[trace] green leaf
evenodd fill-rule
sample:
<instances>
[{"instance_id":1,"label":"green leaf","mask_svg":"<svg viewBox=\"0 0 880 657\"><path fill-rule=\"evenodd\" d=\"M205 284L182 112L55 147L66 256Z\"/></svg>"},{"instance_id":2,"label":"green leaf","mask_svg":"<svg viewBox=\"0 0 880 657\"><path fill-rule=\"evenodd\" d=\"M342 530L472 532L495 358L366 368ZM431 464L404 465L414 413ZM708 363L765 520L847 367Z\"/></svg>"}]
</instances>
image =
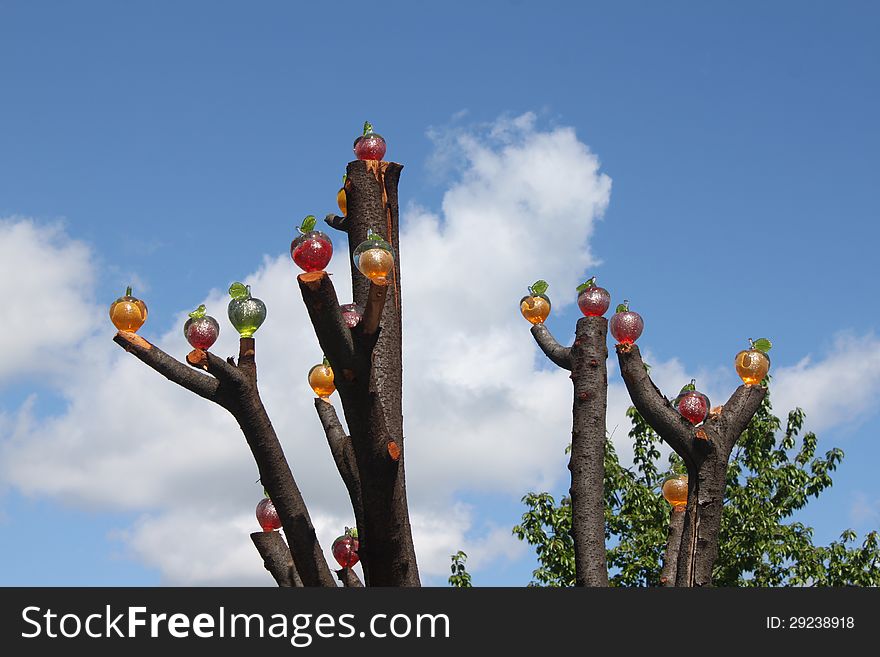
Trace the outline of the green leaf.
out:
<instances>
[{"instance_id":1,"label":"green leaf","mask_svg":"<svg viewBox=\"0 0 880 657\"><path fill-rule=\"evenodd\" d=\"M344 186L347 180L347 174L343 174L342 179L342 183L344 188Z\"/></svg>"},{"instance_id":2,"label":"green leaf","mask_svg":"<svg viewBox=\"0 0 880 657\"><path fill-rule=\"evenodd\" d=\"M679 394L682 394L688 391L694 391L696 390L695 383L695 379L692 379L691 382L682 387L682 388Z\"/></svg>"},{"instance_id":3,"label":"green leaf","mask_svg":"<svg viewBox=\"0 0 880 657\"><path fill-rule=\"evenodd\" d=\"M623 303L619 304L616 308L616 313L627 312L629 311L628 301L625 300Z\"/></svg>"},{"instance_id":4,"label":"green leaf","mask_svg":"<svg viewBox=\"0 0 880 657\"><path fill-rule=\"evenodd\" d=\"M357 528L354 527L350 528L346 528L346 534L353 538L357 538L358 537L358 533Z\"/></svg>"},{"instance_id":5,"label":"green leaf","mask_svg":"<svg viewBox=\"0 0 880 657\"><path fill-rule=\"evenodd\" d=\"M197 309L189 313L189 317L196 319L203 318L206 314L206 306L202 303Z\"/></svg>"},{"instance_id":6,"label":"green leaf","mask_svg":"<svg viewBox=\"0 0 880 657\"><path fill-rule=\"evenodd\" d=\"M761 338L754 341L752 347L755 349L764 353L768 352L772 347L771 341L765 338Z\"/></svg>"},{"instance_id":7,"label":"green leaf","mask_svg":"<svg viewBox=\"0 0 880 657\"><path fill-rule=\"evenodd\" d=\"M372 229L368 229L367 239L373 241L380 242L384 241L382 236L372 231Z\"/></svg>"},{"instance_id":8,"label":"green leaf","mask_svg":"<svg viewBox=\"0 0 880 657\"><path fill-rule=\"evenodd\" d=\"M132 288L129 284L129 286L127 286L125 296L129 296L129 298L132 294Z\"/></svg>"},{"instance_id":9,"label":"green leaf","mask_svg":"<svg viewBox=\"0 0 880 657\"><path fill-rule=\"evenodd\" d=\"M373 127L371 123L367 121L365 121L364 125L363 134L366 135L371 132L373 132Z\"/></svg>"},{"instance_id":10,"label":"green leaf","mask_svg":"<svg viewBox=\"0 0 880 657\"><path fill-rule=\"evenodd\" d=\"M313 230L315 226L317 221L315 215L307 215L300 226L299 231L304 234L309 232Z\"/></svg>"},{"instance_id":11,"label":"green leaf","mask_svg":"<svg viewBox=\"0 0 880 657\"><path fill-rule=\"evenodd\" d=\"M541 295L545 293L549 286L547 282L543 280L537 280L533 285L529 287L529 291L533 296L537 296Z\"/></svg>"},{"instance_id":12,"label":"green leaf","mask_svg":"<svg viewBox=\"0 0 880 657\"><path fill-rule=\"evenodd\" d=\"M239 282L234 282L229 288L229 293L232 298L238 300L242 299L246 299L250 297L249 287Z\"/></svg>"},{"instance_id":13,"label":"green leaf","mask_svg":"<svg viewBox=\"0 0 880 657\"><path fill-rule=\"evenodd\" d=\"M585 282L577 287L576 290L579 293L584 291L592 287L595 287L595 277L592 277Z\"/></svg>"}]
</instances>

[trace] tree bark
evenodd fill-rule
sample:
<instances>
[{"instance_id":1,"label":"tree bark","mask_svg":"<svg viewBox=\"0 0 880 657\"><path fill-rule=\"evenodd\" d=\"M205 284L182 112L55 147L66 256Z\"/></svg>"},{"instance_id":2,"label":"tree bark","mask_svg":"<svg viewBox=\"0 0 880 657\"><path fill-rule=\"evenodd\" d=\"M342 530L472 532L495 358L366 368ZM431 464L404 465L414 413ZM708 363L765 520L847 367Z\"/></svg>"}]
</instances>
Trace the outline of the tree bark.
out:
<instances>
[{"instance_id":1,"label":"tree bark","mask_svg":"<svg viewBox=\"0 0 880 657\"><path fill-rule=\"evenodd\" d=\"M570 348L560 346L543 324L532 326L532 334L538 344L551 361L570 371L574 389L572 442L569 465L571 475L572 535L574 541L576 586L608 586L605 538L604 497L604 460L606 433L607 387L606 349L607 321L604 317L583 317L578 321L574 343Z\"/></svg>"},{"instance_id":2,"label":"tree bark","mask_svg":"<svg viewBox=\"0 0 880 657\"><path fill-rule=\"evenodd\" d=\"M335 571L337 579L342 583L344 587L351 588L358 588L363 587L363 584L355 572L350 568L343 568Z\"/></svg>"},{"instance_id":3,"label":"tree bark","mask_svg":"<svg viewBox=\"0 0 880 657\"><path fill-rule=\"evenodd\" d=\"M663 565L660 576L660 582L662 586L667 587L675 586L679 552L681 545L684 526L685 508L677 507L671 507L668 536Z\"/></svg>"},{"instance_id":4,"label":"tree bark","mask_svg":"<svg viewBox=\"0 0 880 657\"><path fill-rule=\"evenodd\" d=\"M651 380L644 365L637 345L618 344L616 348L622 376L635 407L653 429L684 461L687 467L689 489L676 570L676 586L711 586L712 570L718 551L718 540L725 493L728 461L734 445L759 407L767 391L761 385L741 385L733 393L719 415L710 417L697 428L679 414Z\"/></svg>"},{"instance_id":5,"label":"tree bark","mask_svg":"<svg viewBox=\"0 0 880 657\"><path fill-rule=\"evenodd\" d=\"M352 266L353 301L365 308L361 323L349 330L342 321L339 303L329 277L317 275L309 281L303 274L299 278L302 295L320 343L336 375L336 384L350 436L360 489L361 509L354 508L358 524L359 554L367 586L419 586L420 582L412 540L405 485L402 404L401 305L397 187L402 165L386 162L353 161L347 167L347 217L328 220L331 226L348 233L349 258L370 230L382 236L395 250L394 270L386 287L375 285Z\"/></svg>"},{"instance_id":6,"label":"tree bark","mask_svg":"<svg viewBox=\"0 0 880 657\"><path fill-rule=\"evenodd\" d=\"M264 566L276 581L279 587L302 587L303 583L297 572L288 546L279 531L263 531L251 533L251 537L254 544L264 561Z\"/></svg>"}]
</instances>

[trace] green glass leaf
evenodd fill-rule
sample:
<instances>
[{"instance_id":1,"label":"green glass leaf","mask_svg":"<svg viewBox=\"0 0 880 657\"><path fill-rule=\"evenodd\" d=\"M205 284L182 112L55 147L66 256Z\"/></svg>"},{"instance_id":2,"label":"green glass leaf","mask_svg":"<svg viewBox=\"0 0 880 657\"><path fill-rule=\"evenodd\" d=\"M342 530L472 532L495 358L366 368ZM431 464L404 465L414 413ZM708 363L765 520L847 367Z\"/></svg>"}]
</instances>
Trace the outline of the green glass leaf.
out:
<instances>
[{"instance_id":1,"label":"green glass leaf","mask_svg":"<svg viewBox=\"0 0 880 657\"><path fill-rule=\"evenodd\" d=\"M690 383L682 387L679 394L682 394L688 391L694 391L696 390L695 383L695 379L692 379Z\"/></svg>"},{"instance_id":2,"label":"green glass leaf","mask_svg":"<svg viewBox=\"0 0 880 657\"><path fill-rule=\"evenodd\" d=\"M755 349L764 353L768 352L772 347L771 341L765 338L761 338L754 341L752 346Z\"/></svg>"},{"instance_id":3,"label":"green glass leaf","mask_svg":"<svg viewBox=\"0 0 880 657\"><path fill-rule=\"evenodd\" d=\"M342 178L342 182L343 186L344 186L347 180L347 174L343 174Z\"/></svg>"},{"instance_id":4,"label":"green glass leaf","mask_svg":"<svg viewBox=\"0 0 880 657\"><path fill-rule=\"evenodd\" d=\"M367 239L373 241L380 242L384 241L384 240L381 235L378 234L372 231L372 229L368 229Z\"/></svg>"},{"instance_id":5,"label":"green glass leaf","mask_svg":"<svg viewBox=\"0 0 880 657\"><path fill-rule=\"evenodd\" d=\"M196 319L203 318L206 314L206 307L203 303L198 308L192 312L189 313L189 317Z\"/></svg>"},{"instance_id":6,"label":"green glass leaf","mask_svg":"<svg viewBox=\"0 0 880 657\"><path fill-rule=\"evenodd\" d=\"M358 532L356 528L350 528L346 527L346 531L345 533L349 536L353 538L357 538L358 536Z\"/></svg>"},{"instance_id":7,"label":"green glass leaf","mask_svg":"<svg viewBox=\"0 0 880 657\"><path fill-rule=\"evenodd\" d=\"M300 226L299 231L304 234L309 232L313 230L315 226L317 221L315 215L307 215Z\"/></svg>"},{"instance_id":8,"label":"green glass leaf","mask_svg":"<svg viewBox=\"0 0 880 657\"><path fill-rule=\"evenodd\" d=\"M549 287L549 285L546 281L542 280L537 280L533 285L529 287L529 292L534 296L538 296L544 294Z\"/></svg>"},{"instance_id":9,"label":"green glass leaf","mask_svg":"<svg viewBox=\"0 0 880 657\"><path fill-rule=\"evenodd\" d=\"M129 298L132 294L132 288L129 284L129 286L127 286L125 296L129 296Z\"/></svg>"},{"instance_id":10,"label":"green glass leaf","mask_svg":"<svg viewBox=\"0 0 880 657\"><path fill-rule=\"evenodd\" d=\"M579 293L584 291L590 288L595 286L595 277L592 277L585 282L577 287L576 290Z\"/></svg>"},{"instance_id":11,"label":"green glass leaf","mask_svg":"<svg viewBox=\"0 0 880 657\"><path fill-rule=\"evenodd\" d=\"M627 312L629 311L628 301L624 301L623 303L619 304L616 308L616 313Z\"/></svg>"},{"instance_id":12,"label":"green glass leaf","mask_svg":"<svg viewBox=\"0 0 880 657\"><path fill-rule=\"evenodd\" d=\"M242 299L246 299L250 297L249 287L239 282L234 282L229 288L229 293L232 298L237 300Z\"/></svg>"},{"instance_id":13,"label":"green glass leaf","mask_svg":"<svg viewBox=\"0 0 880 657\"><path fill-rule=\"evenodd\" d=\"M363 134L366 135L371 132L373 132L373 128L372 124L368 121L365 121L364 125Z\"/></svg>"}]
</instances>

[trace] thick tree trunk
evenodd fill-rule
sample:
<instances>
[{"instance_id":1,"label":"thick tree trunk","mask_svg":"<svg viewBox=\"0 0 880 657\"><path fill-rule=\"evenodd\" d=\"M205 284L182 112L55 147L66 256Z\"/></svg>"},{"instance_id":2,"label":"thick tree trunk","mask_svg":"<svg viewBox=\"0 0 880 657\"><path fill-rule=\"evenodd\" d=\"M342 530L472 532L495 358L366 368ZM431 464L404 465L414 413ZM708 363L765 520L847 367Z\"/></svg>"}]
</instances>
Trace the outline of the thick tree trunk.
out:
<instances>
[{"instance_id":1,"label":"thick tree trunk","mask_svg":"<svg viewBox=\"0 0 880 657\"><path fill-rule=\"evenodd\" d=\"M608 578L606 561L604 503L604 455L606 436L607 383L606 350L607 320L603 317L583 317L578 320L575 339L570 351L574 392L572 445L569 466L571 477L570 495L572 507L572 532L575 550L576 586L608 586Z\"/></svg>"},{"instance_id":2,"label":"thick tree trunk","mask_svg":"<svg viewBox=\"0 0 880 657\"><path fill-rule=\"evenodd\" d=\"M607 383L607 320L602 317L583 317L578 321L574 343L570 348L562 347L543 324L534 325L531 331L537 343L550 360L562 368L571 370L574 393L572 441L569 466L571 477L570 494L572 509L572 535L575 551L575 573L577 586L608 586L605 539L604 498L604 455L606 436Z\"/></svg>"},{"instance_id":3,"label":"thick tree trunk","mask_svg":"<svg viewBox=\"0 0 880 657\"><path fill-rule=\"evenodd\" d=\"M402 166L396 163L355 161L348 164L346 188L348 216L328 218L329 225L348 233L350 257L371 230L380 235L395 249L395 265L387 286L379 288L352 266L353 301L365 308L361 323L350 331L342 325L336 295L329 280L300 276L300 287L322 347L337 375L337 386L349 432L359 482L360 510L355 506L358 526L359 553L367 586L420 586L412 539L405 485L402 401L402 366L401 301L397 187Z\"/></svg>"}]
</instances>

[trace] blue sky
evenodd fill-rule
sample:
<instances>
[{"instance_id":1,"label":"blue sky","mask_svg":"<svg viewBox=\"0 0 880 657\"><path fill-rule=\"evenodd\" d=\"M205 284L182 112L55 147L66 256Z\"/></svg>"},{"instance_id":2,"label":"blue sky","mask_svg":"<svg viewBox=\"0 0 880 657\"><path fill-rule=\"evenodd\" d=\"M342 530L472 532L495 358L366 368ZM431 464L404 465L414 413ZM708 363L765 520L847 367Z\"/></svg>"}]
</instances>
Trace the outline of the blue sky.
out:
<instances>
[{"instance_id":1,"label":"blue sky","mask_svg":"<svg viewBox=\"0 0 880 657\"><path fill-rule=\"evenodd\" d=\"M880 455L874 435L880 386L880 316L867 286L877 275L880 84L880 12L873 3L615 3L442 3L387 2L368 15L360 4L194 2L145 4L0 2L0 239L8 242L0 272L26 295L6 301L4 343L20 354L0 368L0 584L142 584L264 581L248 543L196 570L158 554L178 518L206 509L201 533L242 528L258 498L247 455L223 416L157 382L141 398L100 392L115 377L135 388L153 381L113 345L105 310L131 280L151 308L144 337L182 350L180 314L207 300L218 306L229 282L250 277L271 297L265 339L291 351L291 372L266 373L264 387L277 378L279 409L291 397L308 410L311 402L301 383L315 354L285 251L302 216L331 212L354 138L367 118L388 141L387 159L401 162L403 257L413 264L404 274L411 358L405 366L408 478L423 530L422 565L462 547L473 552L476 584L528 583L534 559L508 537L521 512L520 495L542 486L558 493L567 488L563 454L571 389L538 356L515 304L535 277L548 278L556 311L547 324L562 342L570 338L577 316L573 288L590 275L646 318L642 346L669 395L694 375L720 404L736 385L731 358L752 337L771 337L780 413L801 404L824 450L838 445L847 453L833 485L802 517L825 543L849 526L862 533L880 525L880 489L872 466ZM152 474L147 454L141 479L123 467L125 435L109 431L129 410L133 423L149 424L138 446L177 427L195 443L180 442L179 470ZM345 517L329 454L316 451L328 481L309 483L328 537ZM496 403L499 416L469 434L466 421L435 435L427 398L435 391L465 418ZM546 414L547 441L498 437L513 412ZM463 258L473 269L441 277L445 248L468 249L468 234L483 238L484 258ZM460 445L483 445L468 465L430 472L425 463ZM444 321L444 304L461 289L474 314L462 335ZM431 325L452 351L429 355L417 321ZM224 450L204 456L211 443L207 426L231 434ZM612 412L626 405L611 353ZM295 429L317 420L280 411L272 421ZM224 475L241 487L214 504L211 492ZM475 381L466 364L488 357L486 381ZM42 547L18 539L34 531L54 537ZM534 185L535 201L512 202L525 182ZM427 583L445 583L441 569L424 568ZM224 581L220 565L241 564L241 573ZM511 316L489 315L491 308L510 299ZM298 437L287 451L312 461ZM348 264L337 256L333 265L345 279ZM536 172L559 170L555 184Z\"/></svg>"}]
</instances>

